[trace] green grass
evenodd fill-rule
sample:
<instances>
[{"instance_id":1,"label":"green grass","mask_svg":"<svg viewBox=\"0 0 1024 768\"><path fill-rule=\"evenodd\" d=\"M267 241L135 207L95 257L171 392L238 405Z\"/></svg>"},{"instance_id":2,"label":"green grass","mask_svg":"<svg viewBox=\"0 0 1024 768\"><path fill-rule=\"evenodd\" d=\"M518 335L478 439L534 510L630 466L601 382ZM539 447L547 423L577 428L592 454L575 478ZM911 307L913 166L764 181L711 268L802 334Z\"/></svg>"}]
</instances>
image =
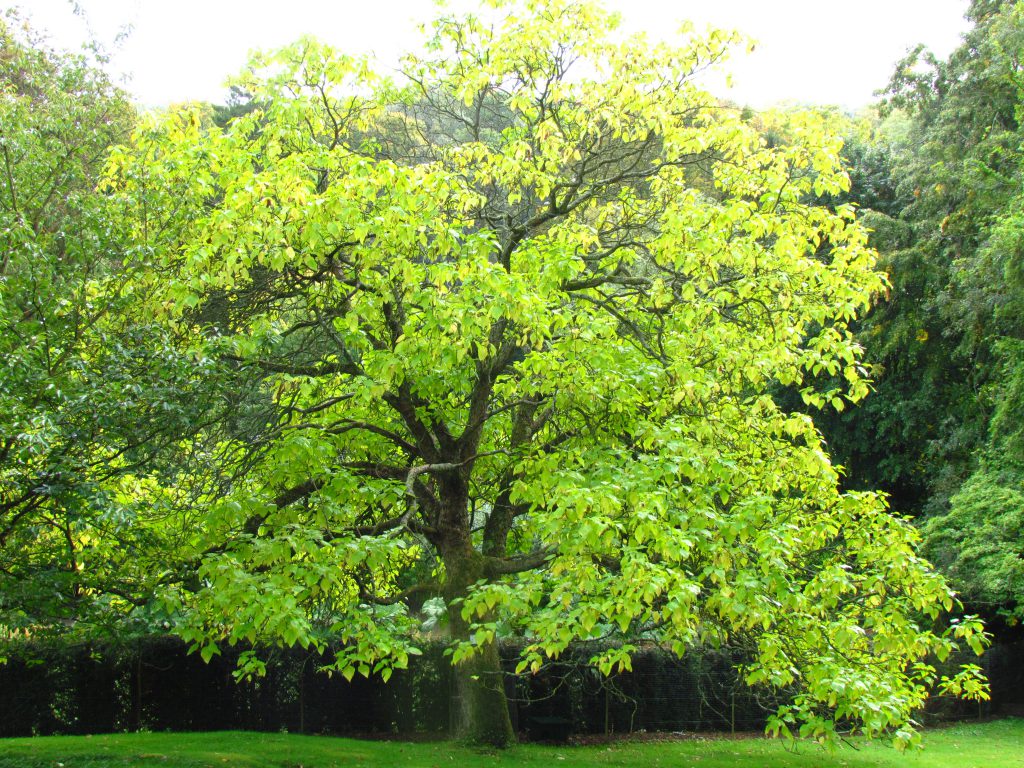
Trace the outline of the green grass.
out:
<instances>
[{"instance_id":1,"label":"green grass","mask_svg":"<svg viewBox=\"0 0 1024 768\"><path fill-rule=\"evenodd\" d=\"M627 742L581 747L523 745L501 753L479 751L448 743L408 743L359 741L342 738L235 732L174 734L170 733L121 734L77 737L44 737L0 740L0 768L108 768L130 766L165 766L177 768L332 768L403 768L441 768L445 766L529 768L581 768L593 766L612 768L650 768L688 766L696 768L1000 768L1024 768L1024 719L1011 719L981 724L963 724L927 732L924 750L902 755L882 743L859 744L857 749L845 748L831 755L812 745L801 745L797 751L788 751L782 742L755 738L737 740L708 738L685 741Z\"/></svg>"}]
</instances>

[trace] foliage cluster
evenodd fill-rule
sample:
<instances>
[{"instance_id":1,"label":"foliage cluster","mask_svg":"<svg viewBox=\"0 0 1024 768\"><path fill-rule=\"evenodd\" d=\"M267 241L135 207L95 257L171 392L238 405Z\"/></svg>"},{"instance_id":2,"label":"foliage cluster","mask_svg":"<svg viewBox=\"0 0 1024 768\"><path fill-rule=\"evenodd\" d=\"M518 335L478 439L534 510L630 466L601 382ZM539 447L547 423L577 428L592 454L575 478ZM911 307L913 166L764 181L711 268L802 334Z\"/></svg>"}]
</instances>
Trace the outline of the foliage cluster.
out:
<instances>
[{"instance_id":1,"label":"foliage cluster","mask_svg":"<svg viewBox=\"0 0 1024 768\"><path fill-rule=\"evenodd\" d=\"M122 215L96 190L111 146L129 140L135 119L134 107L103 72L104 58L95 51L74 55L54 52L11 12L0 21L0 439L0 621L6 634L76 628L86 633L109 629L121 632L127 608L144 606L191 529L187 486L178 482L203 464L204 445L198 433L218 416L223 392L216 362L189 346L173 328L155 322L145 306L151 300L138 276L149 268L143 244L127 238Z\"/></svg>"}]
</instances>

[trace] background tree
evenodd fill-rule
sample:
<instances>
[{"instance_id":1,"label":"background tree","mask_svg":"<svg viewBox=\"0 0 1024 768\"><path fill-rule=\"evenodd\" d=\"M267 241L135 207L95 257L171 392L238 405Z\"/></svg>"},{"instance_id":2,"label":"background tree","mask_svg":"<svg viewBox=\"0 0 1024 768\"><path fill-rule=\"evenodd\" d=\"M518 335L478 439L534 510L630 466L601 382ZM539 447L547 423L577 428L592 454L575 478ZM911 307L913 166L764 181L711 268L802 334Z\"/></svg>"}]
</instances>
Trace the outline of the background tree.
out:
<instances>
[{"instance_id":1,"label":"background tree","mask_svg":"<svg viewBox=\"0 0 1024 768\"><path fill-rule=\"evenodd\" d=\"M147 256L125 239L118 212L95 190L110 146L128 139L134 120L134 108L103 72L104 58L91 52L75 55L56 52L11 13L0 22L0 470L0 633L88 632L117 625L131 609L144 604L154 582L170 568L185 531L179 517L188 485L180 479L195 471L201 447L182 443L217 400L213 366L182 348L171 334L137 311L147 300L133 280Z\"/></svg>"},{"instance_id":2,"label":"background tree","mask_svg":"<svg viewBox=\"0 0 1024 768\"><path fill-rule=\"evenodd\" d=\"M862 408L821 422L848 473L851 488L879 487L889 492L897 510L924 517L929 553L950 572L972 606L985 613L1019 617L1021 575L1017 558L1023 542L1015 504L1021 490L1020 379L1024 309L1020 269L1021 109L1022 85L1019 62L1024 51L1024 6L1018 2L977 1L967 12L974 26L946 62L917 49L901 63L890 85L886 119L866 148L849 154L854 165L853 200L872 210L864 215L891 281L890 295L859 326L858 335L877 371L877 391Z\"/></svg>"},{"instance_id":3,"label":"background tree","mask_svg":"<svg viewBox=\"0 0 1024 768\"><path fill-rule=\"evenodd\" d=\"M495 640L503 631L527 638L520 671L537 667L578 641L615 639L591 660L604 672L627 667L636 642L652 639L680 654L693 647L741 642L752 654L746 679L794 692L771 726L829 740L842 720L874 735L891 728L900 744L912 738L911 717L935 679L927 654L949 652L953 634L980 643L975 622L959 623L948 637L931 627L952 593L914 552L915 532L870 493L842 493L811 419L782 411L767 392L776 383L796 386L808 402L838 406L867 390L848 325L883 286L851 209L828 210L807 200L845 188L836 139L813 114L790 118L793 143L769 149L759 133L694 85L694 75L723 56L731 37L716 32L677 48L618 35L612 17L579 2L540 2L501 7L493 19L441 17L424 57L408 57L398 84L310 39L254 62L239 83L263 108L209 132L187 111L145 124L111 165L111 184L135 219L134 239L155 258L152 286L167 317L204 338L208 349L259 377L273 409L263 428L224 445L237 458L218 493L206 499L200 590L165 593L180 632L210 656L220 642L273 641L322 648L340 636L333 666L344 675L389 672L407 660L417 623L409 608L428 595L443 598L453 643L461 735L498 745L512 740ZM839 375L843 386L817 392L805 382L822 369ZM979 693L969 670L949 687ZM259 673L260 660L249 655L245 671Z\"/></svg>"}]
</instances>

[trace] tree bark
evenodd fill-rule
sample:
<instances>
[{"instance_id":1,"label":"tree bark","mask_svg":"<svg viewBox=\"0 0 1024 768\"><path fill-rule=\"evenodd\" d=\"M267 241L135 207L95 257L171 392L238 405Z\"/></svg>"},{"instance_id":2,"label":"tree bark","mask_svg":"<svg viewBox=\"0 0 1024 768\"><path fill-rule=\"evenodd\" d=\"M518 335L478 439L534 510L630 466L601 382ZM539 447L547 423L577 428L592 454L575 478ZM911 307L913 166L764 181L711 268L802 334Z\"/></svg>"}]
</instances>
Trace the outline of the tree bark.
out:
<instances>
[{"instance_id":1,"label":"tree bark","mask_svg":"<svg viewBox=\"0 0 1024 768\"><path fill-rule=\"evenodd\" d=\"M505 748L515 743L516 737L512 728L497 643L491 642L470 659L464 661L454 667L453 735L457 738L472 743Z\"/></svg>"},{"instance_id":2,"label":"tree bark","mask_svg":"<svg viewBox=\"0 0 1024 768\"><path fill-rule=\"evenodd\" d=\"M511 722L497 643L492 641L478 650L474 656L455 665L452 716L452 730L455 737L468 742L506 748L517 740ZM461 599L465 597L469 587L484 575L484 556L473 548L467 536L442 552L447 576L445 595L453 641L469 640L469 624L461 615Z\"/></svg>"}]
</instances>

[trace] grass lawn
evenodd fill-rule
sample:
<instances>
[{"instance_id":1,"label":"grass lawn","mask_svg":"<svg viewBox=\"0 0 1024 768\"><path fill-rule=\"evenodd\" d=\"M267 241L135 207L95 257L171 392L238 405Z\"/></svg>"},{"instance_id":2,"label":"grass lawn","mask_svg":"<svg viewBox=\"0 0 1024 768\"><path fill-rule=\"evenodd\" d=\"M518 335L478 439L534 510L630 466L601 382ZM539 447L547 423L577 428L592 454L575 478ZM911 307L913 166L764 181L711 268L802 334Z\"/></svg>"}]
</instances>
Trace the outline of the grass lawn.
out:
<instances>
[{"instance_id":1,"label":"grass lawn","mask_svg":"<svg viewBox=\"0 0 1024 768\"><path fill-rule=\"evenodd\" d=\"M738 740L709 738L684 741L623 742L583 747L524 745L499 753L479 751L447 743L411 743L359 741L343 738L236 732L175 734L171 733L120 734L77 737L46 737L0 740L0 768L108 768L128 766L283 768L378 767L441 768L445 766L532 768L582 768L586 766L636 768L691 766L698 768L904 768L1024 768L1024 719L1011 719L981 724L963 724L931 731L925 736L925 750L901 755L882 743L858 744L858 749L846 748L831 755L812 745L803 745L795 752L787 751L781 742L755 738Z\"/></svg>"}]
</instances>

